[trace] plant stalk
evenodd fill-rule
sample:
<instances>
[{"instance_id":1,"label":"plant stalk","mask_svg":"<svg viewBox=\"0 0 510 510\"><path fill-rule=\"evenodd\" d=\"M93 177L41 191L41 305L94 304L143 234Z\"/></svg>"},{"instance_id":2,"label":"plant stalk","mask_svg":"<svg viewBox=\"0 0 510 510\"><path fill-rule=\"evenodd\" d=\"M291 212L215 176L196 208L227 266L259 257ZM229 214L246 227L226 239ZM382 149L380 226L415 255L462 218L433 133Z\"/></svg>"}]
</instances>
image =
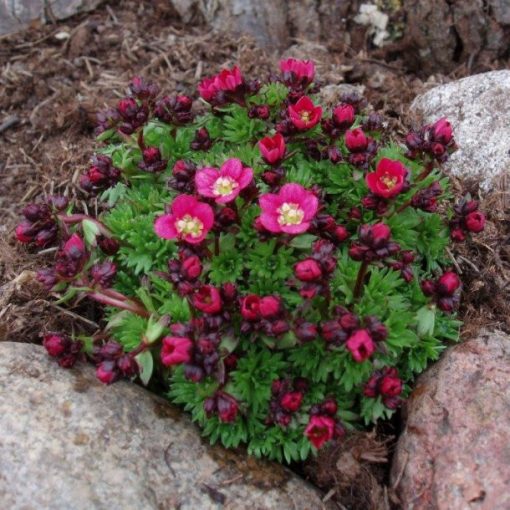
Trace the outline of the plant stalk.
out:
<instances>
[{"instance_id":1,"label":"plant stalk","mask_svg":"<svg viewBox=\"0 0 510 510\"><path fill-rule=\"evenodd\" d=\"M354 301L358 301L362 294L363 286L365 277L368 269L369 263L366 261L364 259L359 269L354 289L353 293L353 297Z\"/></svg>"}]
</instances>

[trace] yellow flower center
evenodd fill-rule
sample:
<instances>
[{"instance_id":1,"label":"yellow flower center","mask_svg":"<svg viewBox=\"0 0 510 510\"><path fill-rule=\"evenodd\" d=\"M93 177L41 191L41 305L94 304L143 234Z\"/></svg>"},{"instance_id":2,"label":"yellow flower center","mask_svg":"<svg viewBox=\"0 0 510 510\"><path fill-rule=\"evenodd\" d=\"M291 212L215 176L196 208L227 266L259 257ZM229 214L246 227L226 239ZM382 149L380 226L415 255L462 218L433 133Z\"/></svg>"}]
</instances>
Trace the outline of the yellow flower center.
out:
<instances>
[{"instance_id":1,"label":"yellow flower center","mask_svg":"<svg viewBox=\"0 0 510 510\"><path fill-rule=\"evenodd\" d=\"M381 177L380 181L385 185L387 189L393 189L399 180L395 177L390 177L389 175L385 175Z\"/></svg>"},{"instance_id":2,"label":"yellow flower center","mask_svg":"<svg viewBox=\"0 0 510 510\"><path fill-rule=\"evenodd\" d=\"M281 225L297 225L301 223L304 217L304 211L300 208L298 204L292 203L283 203L281 207L277 209L278 214L279 212L278 223Z\"/></svg>"},{"instance_id":3,"label":"yellow flower center","mask_svg":"<svg viewBox=\"0 0 510 510\"><path fill-rule=\"evenodd\" d=\"M202 234L203 230L203 223L197 218L188 214L184 216L179 220L175 222L175 226L177 230L181 234L186 235L190 235L193 237L198 237Z\"/></svg>"},{"instance_id":4,"label":"yellow flower center","mask_svg":"<svg viewBox=\"0 0 510 510\"><path fill-rule=\"evenodd\" d=\"M233 190L238 187L238 183L233 179L229 177L219 177L215 182L213 186L213 193L217 196L225 196L231 194Z\"/></svg>"},{"instance_id":5,"label":"yellow flower center","mask_svg":"<svg viewBox=\"0 0 510 510\"><path fill-rule=\"evenodd\" d=\"M306 111L301 111L300 114L301 119L305 122L309 122L310 121L311 113L312 112Z\"/></svg>"}]
</instances>

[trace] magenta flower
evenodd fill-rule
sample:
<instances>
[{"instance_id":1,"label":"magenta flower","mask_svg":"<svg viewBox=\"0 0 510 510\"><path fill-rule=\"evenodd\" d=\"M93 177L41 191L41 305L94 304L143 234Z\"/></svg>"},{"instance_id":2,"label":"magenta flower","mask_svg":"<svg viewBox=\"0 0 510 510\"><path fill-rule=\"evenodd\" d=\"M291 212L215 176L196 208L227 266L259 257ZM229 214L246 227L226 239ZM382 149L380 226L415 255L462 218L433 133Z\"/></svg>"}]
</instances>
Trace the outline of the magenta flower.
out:
<instances>
[{"instance_id":1,"label":"magenta flower","mask_svg":"<svg viewBox=\"0 0 510 510\"><path fill-rule=\"evenodd\" d=\"M319 201L315 195L298 184L294 183L284 184L278 194L267 193L261 196L259 200L259 204L262 210L260 220L264 228L273 233L277 233L300 234L308 230L311 221L317 213Z\"/></svg>"},{"instance_id":2,"label":"magenta flower","mask_svg":"<svg viewBox=\"0 0 510 510\"><path fill-rule=\"evenodd\" d=\"M189 362L191 359L191 350L193 346L193 343L191 339L184 337L165 337L162 342L161 357L162 363L166 366L170 366Z\"/></svg>"},{"instance_id":3,"label":"magenta flower","mask_svg":"<svg viewBox=\"0 0 510 510\"><path fill-rule=\"evenodd\" d=\"M191 244L196 244L201 242L207 235L214 223L214 213L212 209L208 204L198 201L195 197L188 195L178 195L171 205L171 210L170 214L165 214L157 218L154 225L155 234L164 239L176 239L183 240Z\"/></svg>"},{"instance_id":4,"label":"magenta flower","mask_svg":"<svg viewBox=\"0 0 510 510\"><path fill-rule=\"evenodd\" d=\"M307 60L299 60L292 58L280 61L280 69L283 75L285 82L289 85L300 84L305 86L313 82L315 71L315 66L313 61Z\"/></svg>"},{"instance_id":5,"label":"magenta flower","mask_svg":"<svg viewBox=\"0 0 510 510\"><path fill-rule=\"evenodd\" d=\"M239 68L235 66L231 69L226 69L222 70L219 74L214 77L214 83L217 89L221 91L226 91L235 92L238 88L244 84L244 79Z\"/></svg>"},{"instance_id":6,"label":"magenta flower","mask_svg":"<svg viewBox=\"0 0 510 510\"><path fill-rule=\"evenodd\" d=\"M322 115L322 106L315 106L311 99L307 96L303 96L294 104L288 105L288 111L289 117L292 123L297 129L302 131L310 129L319 123Z\"/></svg>"},{"instance_id":7,"label":"magenta flower","mask_svg":"<svg viewBox=\"0 0 510 510\"><path fill-rule=\"evenodd\" d=\"M360 363L364 361L370 357L375 351L375 345L372 338L366 329L360 329L350 336L345 344L347 349L351 352L353 358L356 362Z\"/></svg>"},{"instance_id":8,"label":"magenta flower","mask_svg":"<svg viewBox=\"0 0 510 510\"><path fill-rule=\"evenodd\" d=\"M198 86L198 90L200 95L205 101L210 102L214 99L219 90L216 84L216 77L211 77L209 78L204 78Z\"/></svg>"},{"instance_id":9,"label":"magenta flower","mask_svg":"<svg viewBox=\"0 0 510 510\"><path fill-rule=\"evenodd\" d=\"M207 167L197 172L195 176L195 182L198 193L202 196L215 199L216 203L224 204L232 201L239 195L240 191L248 186L251 182L253 178L253 172L251 168L243 167L242 163L239 159L233 158L224 162L220 169Z\"/></svg>"}]
</instances>

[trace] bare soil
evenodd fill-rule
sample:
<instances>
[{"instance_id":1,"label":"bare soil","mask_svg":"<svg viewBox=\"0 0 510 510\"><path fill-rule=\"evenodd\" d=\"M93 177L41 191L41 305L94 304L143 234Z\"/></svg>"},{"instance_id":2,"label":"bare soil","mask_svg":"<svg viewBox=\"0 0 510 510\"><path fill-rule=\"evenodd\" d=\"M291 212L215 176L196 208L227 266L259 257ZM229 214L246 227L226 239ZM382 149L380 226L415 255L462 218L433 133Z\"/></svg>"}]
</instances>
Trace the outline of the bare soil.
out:
<instances>
[{"instance_id":1,"label":"bare soil","mask_svg":"<svg viewBox=\"0 0 510 510\"><path fill-rule=\"evenodd\" d=\"M75 186L78 177L86 168L95 145L92 133L96 111L110 105L123 95L132 75L141 75L158 82L165 91L193 92L197 82L203 76L215 73L223 65L238 63L247 75L267 75L278 60L257 47L252 39L212 33L203 26L182 25L164 1L108 1L95 11L52 25L35 25L25 32L0 38L0 321L0 340L38 342L41 331L56 329L95 331L99 315L93 305L82 304L76 309L63 309L50 300L34 280L32 271L51 258L52 253L39 253L14 243L13 234L22 206L44 194L61 193L83 200ZM498 194L482 199L482 208L488 213L489 223L485 232L452 252L452 262L463 274L465 288L461 316L465 321L464 335L474 335L482 326L510 331L509 297L510 281L510 220L507 195ZM412 120L406 117L407 107L414 96L431 86L467 75L471 70L461 64L450 76L431 75L425 82L412 73L392 54L392 62L381 60L384 56L367 48L357 53L339 47L333 42L320 47L303 45L301 49L317 60L320 75L326 83L361 83L365 85L365 95L374 108L389 118L404 133ZM388 508L392 502L391 492L382 487L387 480L387 461L391 451L386 436L399 433L397 420L376 437L363 435L325 453L320 465L306 471L329 495L348 508ZM469 191L478 197L477 185L455 183L458 193ZM366 490L353 492L352 487L360 487L359 479L364 479ZM351 461L350 473L343 472L346 459ZM355 483L346 483L350 476Z\"/></svg>"}]
</instances>

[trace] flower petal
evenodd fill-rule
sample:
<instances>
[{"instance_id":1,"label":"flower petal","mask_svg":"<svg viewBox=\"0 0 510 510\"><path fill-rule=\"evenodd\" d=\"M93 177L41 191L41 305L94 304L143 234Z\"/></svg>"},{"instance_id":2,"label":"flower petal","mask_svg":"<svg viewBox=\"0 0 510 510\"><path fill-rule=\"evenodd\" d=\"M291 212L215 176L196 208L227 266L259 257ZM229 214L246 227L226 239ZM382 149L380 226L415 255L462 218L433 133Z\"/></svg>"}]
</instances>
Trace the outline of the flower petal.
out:
<instances>
[{"instance_id":1,"label":"flower petal","mask_svg":"<svg viewBox=\"0 0 510 510\"><path fill-rule=\"evenodd\" d=\"M302 223L293 225L294 224L286 225L281 225L280 228L281 231L289 234L293 234L294 235L303 233L307 231L310 226L310 222L304 221Z\"/></svg>"},{"instance_id":2,"label":"flower petal","mask_svg":"<svg viewBox=\"0 0 510 510\"><path fill-rule=\"evenodd\" d=\"M214 214L213 210L209 204L203 203L197 203L192 213L192 215L196 217L203 223L204 227L204 231L205 231L209 231L212 227L214 223ZM207 232L205 232L206 236Z\"/></svg>"},{"instance_id":3,"label":"flower petal","mask_svg":"<svg viewBox=\"0 0 510 510\"><path fill-rule=\"evenodd\" d=\"M154 224L154 230L157 235L161 238L166 239L174 239L178 237L178 233L175 227L175 216L170 214L167 214L157 217Z\"/></svg>"},{"instance_id":4,"label":"flower petal","mask_svg":"<svg viewBox=\"0 0 510 510\"><path fill-rule=\"evenodd\" d=\"M318 209L319 201L317 197L312 193L308 191L308 196L302 201L300 206L304 213L304 221L309 221L314 218L316 214Z\"/></svg>"},{"instance_id":5,"label":"flower petal","mask_svg":"<svg viewBox=\"0 0 510 510\"><path fill-rule=\"evenodd\" d=\"M171 210L174 215L178 218L190 213L193 209L197 203L197 199L190 195L183 194L178 196L174 199L171 205Z\"/></svg>"},{"instance_id":6,"label":"flower petal","mask_svg":"<svg viewBox=\"0 0 510 510\"><path fill-rule=\"evenodd\" d=\"M227 176L232 178L237 181L241 175L243 171L243 166L241 160L237 158L232 158L225 161L221 167L220 172L220 176Z\"/></svg>"},{"instance_id":7,"label":"flower petal","mask_svg":"<svg viewBox=\"0 0 510 510\"><path fill-rule=\"evenodd\" d=\"M282 230L281 225L278 223L276 214L271 214L264 211L260 216L260 223L269 231L273 233L280 233Z\"/></svg>"}]
</instances>

